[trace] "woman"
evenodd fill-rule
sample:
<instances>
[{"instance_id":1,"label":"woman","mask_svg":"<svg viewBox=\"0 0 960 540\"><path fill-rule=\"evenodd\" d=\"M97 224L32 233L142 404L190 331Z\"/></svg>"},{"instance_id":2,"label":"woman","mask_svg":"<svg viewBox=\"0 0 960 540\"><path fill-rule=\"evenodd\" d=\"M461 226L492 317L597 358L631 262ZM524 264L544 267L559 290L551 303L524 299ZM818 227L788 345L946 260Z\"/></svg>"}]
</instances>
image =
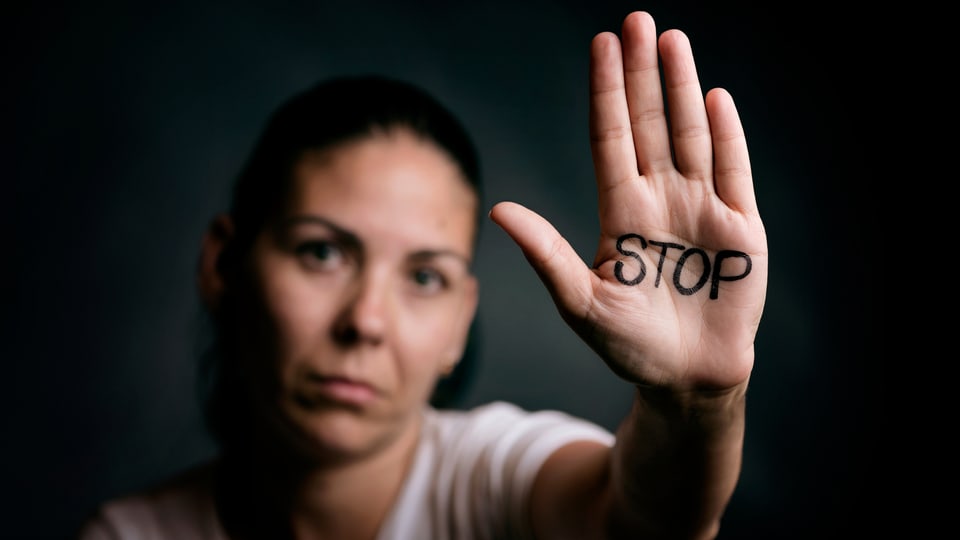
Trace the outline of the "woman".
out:
<instances>
[{"instance_id":1,"label":"woman","mask_svg":"<svg viewBox=\"0 0 960 540\"><path fill-rule=\"evenodd\" d=\"M500 202L488 215L516 241L547 286L565 320L635 392L634 405L615 434L555 411L528 412L497 402L465 412L430 407L431 394L463 355L478 299L478 284L470 271L479 211L479 166L470 139L454 117L428 95L404 83L372 77L327 81L293 98L274 114L237 183L230 212L213 220L203 246L198 273L200 293L217 327L208 418L221 450L217 458L151 491L108 502L83 530L81 538L608 538L706 538L714 536L739 475L743 436L744 402L766 287L766 240L754 197L746 146L732 99L721 89L702 96L688 42L678 30L657 36L652 17L639 11L624 19L622 44L613 33L601 33L593 40L591 63L591 138L599 193L602 238L591 269L545 220L517 204ZM657 58L662 59L673 138L668 131Z\"/></svg>"}]
</instances>

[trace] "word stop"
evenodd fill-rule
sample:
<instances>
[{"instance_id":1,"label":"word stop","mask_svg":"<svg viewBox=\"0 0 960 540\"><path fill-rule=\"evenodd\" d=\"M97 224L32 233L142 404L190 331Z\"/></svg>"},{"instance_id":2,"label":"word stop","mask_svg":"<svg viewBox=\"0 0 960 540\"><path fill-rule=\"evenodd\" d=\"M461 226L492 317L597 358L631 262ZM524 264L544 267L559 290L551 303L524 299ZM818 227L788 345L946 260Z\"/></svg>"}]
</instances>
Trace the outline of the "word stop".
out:
<instances>
[{"instance_id":1,"label":"word stop","mask_svg":"<svg viewBox=\"0 0 960 540\"><path fill-rule=\"evenodd\" d=\"M751 272L752 264L750 257L744 252L732 250L720 250L711 264L709 256L702 248L687 248L682 245L670 242L648 241L639 234L629 233L621 236L617 239L616 249L621 254L634 259L639 266L638 274L629 279L624 276L624 261L617 261L614 270L615 278L625 285L632 286L639 284L646 277L647 267L639 253L625 248L624 243L629 240L639 241L641 251L647 249L648 245L661 248L658 262L654 288L659 286L668 250L674 249L683 251L676 262L672 278L673 285L682 295L694 295L710 280L709 299L717 299L719 294L719 282L724 281L734 281L742 279ZM683 285L680 281L683 268L691 257L698 257L702 263L702 271L696 283L689 287ZM724 262L734 258L744 259L745 267L741 274L723 275L722 269Z\"/></svg>"}]
</instances>

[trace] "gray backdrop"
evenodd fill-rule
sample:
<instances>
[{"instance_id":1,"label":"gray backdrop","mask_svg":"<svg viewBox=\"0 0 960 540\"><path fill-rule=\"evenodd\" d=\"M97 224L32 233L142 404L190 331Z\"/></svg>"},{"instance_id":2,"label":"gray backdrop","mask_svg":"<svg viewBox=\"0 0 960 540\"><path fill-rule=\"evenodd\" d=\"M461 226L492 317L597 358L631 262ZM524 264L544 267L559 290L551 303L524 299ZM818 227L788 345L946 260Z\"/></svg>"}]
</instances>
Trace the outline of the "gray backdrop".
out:
<instances>
[{"instance_id":1,"label":"gray backdrop","mask_svg":"<svg viewBox=\"0 0 960 540\"><path fill-rule=\"evenodd\" d=\"M225 206L229 186L269 112L284 98L323 77L368 71L398 76L423 85L457 111L474 135L483 159L487 206L507 198L527 205L551 220L589 262L598 232L587 125L588 42L597 31L616 30L632 9L651 10L660 28L679 27L690 34L704 89L721 85L731 90L743 117L770 246L770 285L749 398L744 470L720 538L839 538L862 517L880 450L872 438L882 370L873 357L871 272L864 269L871 230L858 198L869 178L865 146L852 127L867 114L856 99L861 77L870 76L869 41L853 37L864 21L848 25L821 5L769 13L732 2L396 2L367 0L288 2L167 2L163 8L116 2L12 8L4 41L4 99L2 301L3 422L4 538L65 538L98 500L145 486L209 454L211 448L199 420L194 373L204 330L192 272L207 219ZM628 407L632 393L563 325L543 287L508 236L489 223L482 233L477 270L481 281L479 361L463 405L504 398L528 408L558 408L614 428ZM829 46L823 36L842 29Z\"/></svg>"}]
</instances>

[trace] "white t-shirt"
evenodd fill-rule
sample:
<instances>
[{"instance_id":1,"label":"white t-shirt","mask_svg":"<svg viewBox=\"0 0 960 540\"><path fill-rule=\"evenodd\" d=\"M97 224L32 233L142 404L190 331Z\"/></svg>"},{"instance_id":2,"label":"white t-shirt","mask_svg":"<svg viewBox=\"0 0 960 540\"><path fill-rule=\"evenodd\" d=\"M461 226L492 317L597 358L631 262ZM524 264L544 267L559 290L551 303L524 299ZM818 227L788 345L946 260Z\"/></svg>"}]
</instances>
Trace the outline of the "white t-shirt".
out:
<instances>
[{"instance_id":1,"label":"white t-shirt","mask_svg":"<svg viewBox=\"0 0 960 540\"><path fill-rule=\"evenodd\" d=\"M555 450L572 441L591 440L612 446L615 436L604 428L558 411L529 412L504 402L494 402L467 411L427 409L413 465L396 502L378 535L378 540L509 539L531 537L528 506L529 492L536 474L543 463ZM167 540L228 540L216 515L213 501L212 464L191 471L179 481L154 491L124 497L104 504L82 530L79 540Z\"/></svg>"}]
</instances>

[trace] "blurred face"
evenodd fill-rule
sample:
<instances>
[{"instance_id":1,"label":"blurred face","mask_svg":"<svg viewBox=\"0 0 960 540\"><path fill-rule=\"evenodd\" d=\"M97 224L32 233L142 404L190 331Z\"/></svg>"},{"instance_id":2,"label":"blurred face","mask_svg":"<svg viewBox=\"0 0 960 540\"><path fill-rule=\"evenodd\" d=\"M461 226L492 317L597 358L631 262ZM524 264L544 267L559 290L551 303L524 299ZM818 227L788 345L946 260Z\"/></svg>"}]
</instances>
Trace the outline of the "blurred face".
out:
<instances>
[{"instance_id":1,"label":"blurred face","mask_svg":"<svg viewBox=\"0 0 960 540\"><path fill-rule=\"evenodd\" d=\"M438 147L408 131L395 129L304 156L295 169L293 190L284 213L256 239L252 252L253 277L265 317L254 348L271 369L266 398L289 433L313 450L347 456L363 455L389 445L403 435L417 431L420 411L429 398L438 377L450 371L462 354L477 300L477 285L469 270L478 201L452 159Z\"/></svg>"}]
</instances>

